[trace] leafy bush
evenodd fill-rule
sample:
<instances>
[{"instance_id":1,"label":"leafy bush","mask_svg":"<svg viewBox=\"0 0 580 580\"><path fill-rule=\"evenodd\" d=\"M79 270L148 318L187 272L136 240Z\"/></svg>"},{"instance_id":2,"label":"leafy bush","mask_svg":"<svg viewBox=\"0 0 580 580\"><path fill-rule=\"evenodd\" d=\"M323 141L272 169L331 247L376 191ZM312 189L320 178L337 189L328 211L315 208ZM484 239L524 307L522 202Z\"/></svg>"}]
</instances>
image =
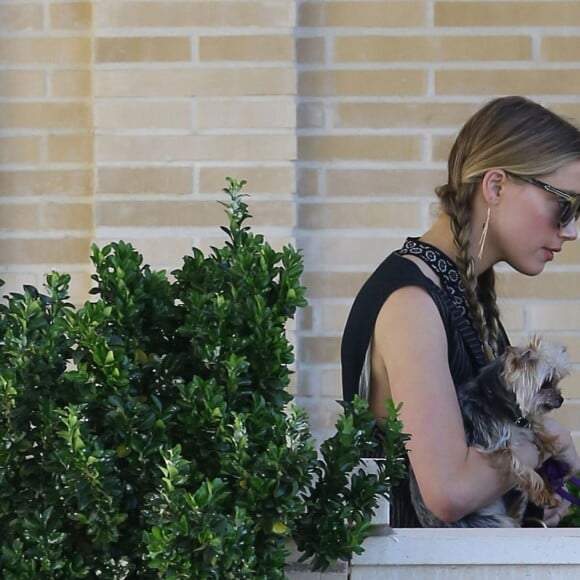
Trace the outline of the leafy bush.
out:
<instances>
[{"instance_id":1,"label":"leafy bush","mask_svg":"<svg viewBox=\"0 0 580 580\"><path fill-rule=\"evenodd\" d=\"M244 224L249 214L240 192L244 182L229 181L227 210L229 221L226 243L206 257L195 247L172 276L151 269L131 245L122 241L92 250L94 297L78 309L68 302L69 275L54 272L46 275L45 294L30 286L9 295L0 307L0 565L3 579L142 578L282 578L291 536L307 557L314 556L313 566L321 570L337 558L347 559L361 547L379 496L388 496L390 486L401 476L403 436L393 408L386 433L393 443L379 475L355 473L349 492L348 475L362 454L374 448L373 422L366 403L358 400L346 406L335 437L323 445L320 459L313 445L305 412L292 405L288 388L294 354L285 332L286 322L305 304L301 254L289 246L277 252Z\"/></svg>"},{"instance_id":2,"label":"leafy bush","mask_svg":"<svg viewBox=\"0 0 580 580\"><path fill-rule=\"evenodd\" d=\"M559 524L559 527L580 527L580 486L575 484L572 482L567 482L566 487L571 496L575 499L576 503L571 504L568 514L563 518Z\"/></svg>"}]
</instances>

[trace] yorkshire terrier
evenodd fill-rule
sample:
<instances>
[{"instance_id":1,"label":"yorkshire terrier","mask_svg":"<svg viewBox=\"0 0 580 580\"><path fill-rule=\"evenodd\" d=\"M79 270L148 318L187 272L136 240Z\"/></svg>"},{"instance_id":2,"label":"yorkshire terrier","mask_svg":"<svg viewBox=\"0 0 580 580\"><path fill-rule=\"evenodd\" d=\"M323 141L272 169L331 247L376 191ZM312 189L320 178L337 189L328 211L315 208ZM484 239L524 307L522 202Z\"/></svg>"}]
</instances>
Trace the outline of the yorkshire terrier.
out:
<instances>
[{"instance_id":1,"label":"yorkshire terrier","mask_svg":"<svg viewBox=\"0 0 580 580\"><path fill-rule=\"evenodd\" d=\"M553 455L555 439L546 432L542 418L548 411L560 407L564 401L559 386L561 379L570 373L565 347L533 337L527 345L518 347L509 346L502 355L484 367L474 379L459 387L457 391L468 445L490 456L492 465L513 475L520 493L509 494L490 505L476 511L455 522L443 522L428 510L424 504L412 470L410 480L411 499L422 527L521 527L528 500L539 506L550 507L558 505L560 500L554 496L553 489L538 472L522 464L514 449L514 444L523 439L529 440L537 446L540 456Z\"/></svg>"}]
</instances>

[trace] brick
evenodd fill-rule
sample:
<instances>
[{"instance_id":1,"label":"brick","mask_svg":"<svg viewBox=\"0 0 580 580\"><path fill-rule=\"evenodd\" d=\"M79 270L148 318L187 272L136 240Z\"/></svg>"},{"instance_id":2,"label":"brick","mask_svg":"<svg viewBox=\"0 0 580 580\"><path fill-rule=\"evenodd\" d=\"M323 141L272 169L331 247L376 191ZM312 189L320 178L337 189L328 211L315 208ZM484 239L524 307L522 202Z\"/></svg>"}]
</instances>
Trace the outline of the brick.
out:
<instances>
[{"instance_id":1,"label":"brick","mask_svg":"<svg viewBox=\"0 0 580 580\"><path fill-rule=\"evenodd\" d=\"M419 209L417 204L403 202L399 203L369 202L362 204L354 202L352 203L317 203L299 204L298 209L298 223L301 228L318 230L340 228L362 229L371 228L381 229L388 228L420 228Z\"/></svg>"},{"instance_id":2,"label":"brick","mask_svg":"<svg viewBox=\"0 0 580 580\"><path fill-rule=\"evenodd\" d=\"M337 62L385 62L394 61L401 62L424 61L479 61L526 60L531 58L531 38L527 36L424 36L383 36L337 36L334 41L334 57Z\"/></svg>"},{"instance_id":3,"label":"brick","mask_svg":"<svg viewBox=\"0 0 580 580\"><path fill-rule=\"evenodd\" d=\"M208 1L184 2L157 2L97 3L95 17L97 26L104 28L120 28L205 27L223 28L228 27L292 27L295 21L294 2L289 0L254 1L250 0L242 2L237 1L209 0Z\"/></svg>"},{"instance_id":4,"label":"brick","mask_svg":"<svg viewBox=\"0 0 580 580\"><path fill-rule=\"evenodd\" d=\"M34 136L13 136L11 137L0 137L0 163L7 164L11 163L18 164L32 164L40 162L41 138Z\"/></svg>"},{"instance_id":5,"label":"brick","mask_svg":"<svg viewBox=\"0 0 580 580\"><path fill-rule=\"evenodd\" d=\"M340 351L340 338L336 337L303 337L301 343L301 349L303 362L307 364L316 363L326 363L335 362Z\"/></svg>"},{"instance_id":6,"label":"brick","mask_svg":"<svg viewBox=\"0 0 580 580\"><path fill-rule=\"evenodd\" d=\"M534 1L515 0L499 2L480 1L476 2L470 0L462 1L435 1L434 6L434 21L436 26L473 26L482 27L489 26L496 27L500 26L507 27L531 25L529 26L572 26L580 24L580 5L575 1L546 1L542 2Z\"/></svg>"},{"instance_id":7,"label":"brick","mask_svg":"<svg viewBox=\"0 0 580 580\"><path fill-rule=\"evenodd\" d=\"M574 370L570 375L563 380L561 386L562 391L562 395L567 399L580 399L580 372Z\"/></svg>"},{"instance_id":8,"label":"brick","mask_svg":"<svg viewBox=\"0 0 580 580\"><path fill-rule=\"evenodd\" d=\"M197 121L196 126L200 129L249 129L256 130L261 128L272 129L293 129L296 125L296 118L295 103L291 99L275 100L244 101L240 99L214 101L210 100L200 101L197 106Z\"/></svg>"},{"instance_id":9,"label":"brick","mask_svg":"<svg viewBox=\"0 0 580 580\"><path fill-rule=\"evenodd\" d=\"M98 100L95 104L95 126L100 130L113 130L120 131L124 130L145 129L151 131L168 129L177 130L188 130L192 125L191 103L187 102L163 101L139 101L134 99L129 101L106 100Z\"/></svg>"},{"instance_id":10,"label":"brick","mask_svg":"<svg viewBox=\"0 0 580 580\"><path fill-rule=\"evenodd\" d=\"M549 108L555 112L574 122L580 119L580 103L572 102L553 102L548 98L542 98L542 103Z\"/></svg>"},{"instance_id":11,"label":"brick","mask_svg":"<svg viewBox=\"0 0 580 580\"><path fill-rule=\"evenodd\" d=\"M324 15L325 11L325 5L321 2L314 2L306 1L299 4L297 18L298 29L310 27L321 27L326 24Z\"/></svg>"},{"instance_id":12,"label":"brick","mask_svg":"<svg viewBox=\"0 0 580 580\"><path fill-rule=\"evenodd\" d=\"M94 72L95 97L162 97L166 96L177 97L214 96L224 97L231 96L240 97L254 95L295 95L296 85L295 73L292 66L271 68L245 68L241 67L224 69L216 68L211 69L175 70L159 68L149 68L145 70L98 70Z\"/></svg>"},{"instance_id":13,"label":"brick","mask_svg":"<svg viewBox=\"0 0 580 580\"><path fill-rule=\"evenodd\" d=\"M421 156L421 138L416 136L401 135L397 136L375 136L371 135L363 136L350 136L304 136L298 138L298 148L300 158L315 161L363 160L384 161L402 161L419 160Z\"/></svg>"},{"instance_id":14,"label":"brick","mask_svg":"<svg viewBox=\"0 0 580 580\"><path fill-rule=\"evenodd\" d=\"M80 203L58 204L50 203L42 206L39 218L39 227L43 230L49 230L92 231L93 224L92 209L92 205L85 203Z\"/></svg>"},{"instance_id":15,"label":"brick","mask_svg":"<svg viewBox=\"0 0 580 580\"><path fill-rule=\"evenodd\" d=\"M50 38L46 37L40 38L6 38L0 38L0 62L13 65L18 64L30 64L34 63L45 64L75 65L88 63L91 59L91 38Z\"/></svg>"},{"instance_id":16,"label":"brick","mask_svg":"<svg viewBox=\"0 0 580 580\"><path fill-rule=\"evenodd\" d=\"M36 205L28 204L10 203L2 206L2 212L0 212L0 230L4 231L25 230L34 230L38 228L38 210Z\"/></svg>"},{"instance_id":17,"label":"brick","mask_svg":"<svg viewBox=\"0 0 580 580\"><path fill-rule=\"evenodd\" d=\"M324 25L334 27L410 27L425 25L425 4L420 1L383 0L378 2L352 1L344 2L306 2L301 4L299 14L299 24L303 26L319 26Z\"/></svg>"},{"instance_id":18,"label":"brick","mask_svg":"<svg viewBox=\"0 0 580 580\"><path fill-rule=\"evenodd\" d=\"M307 289L306 296L308 300L315 299L328 299L326 298L338 299L343 298L352 300L368 277L371 272L330 272L310 271L304 273L303 280L303 284Z\"/></svg>"},{"instance_id":19,"label":"brick","mask_svg":"<svg viewBox=\"0 0 580 580\"><path fill-rule=\"evenodd\" d=\"M251 35L203 36L199 37L199 58L201 62L230 61L289 61L294 59L294 38L288 34L268 35Z\"/></svg>"},{"instance_id":20,"label":"brick","mask_svg":"<svg viewBox=\"0 0 580 580\"><path fill-rule=\"evenodd\" d=\"M576 331L580 326L580 303L576 300L565 302L565 301L541 303L528 303L526 310L528 318L529 327L534 330L541 329L545 331ZM568 272L562 276L570 277ZM562 285L561 280L558 284Z\"/></svg>"},{"instance_id":21,"label":"brick","mask_svg":"<svg viewBox=\"0 0 580 580\"><path fill-rule=\"evenodd\" d=\"M86 128L92 126L92 113L90 105L85 103L28 102L24 103L11 102L13 103L0 103L0 126L5 129L63 129Z\"/></svg>"},{"instance_id":22,"label":"brick","mask_svg":"<svg viewBox=\"0 0 580 580\"><path fill-rule=\"evenodd\" d=\"M337 368L332 370L321 370L320 375L320 393L321 397L326 397L336 399L342 399L342 381L340 372Z\"/></svg>"},{"instance_id":23,"label":"brick","mask_svg":"<svg viewBox=\"0 0 580 580\"><path fill-rule=\"evenodd\" d=\"M295 394L299 394L301 397L318 398L320 394L320 386L319 371L315 366L311 365L307 366L305 364L300 373L300 380L297 386L298 388ZM308 580L302 578L300 575L297 580ZM290 580L293 580L292 576Z\"/></svg>"},{"instance_id":24,"label":"brick","mask_svg":"<svg viewBox=\"0 0 580 580\"><path fill-rule=\"evenodd\" d=\"M39 71L5 70L0 70L0 97L5 98L18 98L20 97L33 98L41 97L46 95L46 78L44 73Z\"/></svg>"},{"instance_id":25,"label":"brick","mask_svg":"<svg viewBox=\"0 0 580 580\"><path fill-rule=\"evenodd\" d=\"M96 141L96 157L99 162L118 161L140 161L144 162L205 160L226 161L232 160L249 161L291 160L296 158L295 141L291 135L224 135L191 137L187 136L157 136L155 140L155 148L151 148L151 136L112 136L102 135Z\"/></svg>"},{"instance_id":26,"label":"brick","mask_svg":"<svg viewBox=\"0 0 580 580\"><path fill-rule=\"evenodd\" d=\"M316 330L325 335L332 333L340 337L344 329L350 309L350 304L344 303L342 304L321 304L318 309L317 324Z\"/></svg>"},{"instance_id":27,"label":"brick","mask_svg":"<svg viewBox=\"0 0 580 580\"><path fill-rule=\"evenodd\" d=\"M41 30L43 26L43 9L42 5L23 2L22 1L17 4L5 5L0 5L0 31L24 31Z\"/></svg>"},{"instance_id":28,"label":"brick","mask_svg":"<svg viewBox=\"0 0 580 580\"><path fill-rule=\"evenodd\" d=\"M14 196L63 195L85 196L93 193L93 174L91 170L67 170L63 169L55 170L33 169L29 170L13 171L6 169L0 172L0 197Z\"/></svg>"},{"instance_id":29,"label":"brick","mask_svg":"<svg viewBox=\"0 0 580 580\"><path fill-rule=\"evenodd\" d=\"M19 238L4 239L0 245L0 261L7 265L14 264L21 265L38 264L60 266L76 263L86 263L89 255L90 239L83 237L62 237L58 239L50 238L37 238L33 239Z\"/></svg>"},{"instance_id":30,"label":"brick","mask_svg":"<svg viewBox=\"0 0 580 580\"><path fill-rule=\"evenodd\" d=\"M576 431L580 430L580 401L568 400L559 409L555 409L552 413L553 418L562 423L562 425L571 431Z\"/></svg>"},{"instance_id":31,"label":"brick","mask_svg":"<svg viewBox=\"0 0 580 580\"><path fill-rule=\"evenodd\" d=\"M446 162L447 160L453 144L456 138L456 134L448 135L449 136L437 135L433 136L432 141L431 159L436 162Z\"/></svg>"},{"instance_id":32,"label":"brick","mask_svg":"<svg viewBox=\"0 0 580 580\"><path fill-rule=\"evenodd\" d=\"M177 194L184 195L191 194L193 189L193 180L192 169L188 167L114 167L98 166L97 171L97 193L131 194L167 194L172 195Z\"/></svg>"},{"instance_id":33,"label":"brick","mask_svg":"<svg viewBox=\"0 0 580 580\"><path fill-rule=\"evenodd\" d=\"M554 272L546 270L540 276L529 278L515 272L499 272L497 277L498 291L501 290L501 297L511 298L515 297L522 298L561 300L578 299L578 289L580 282L580 273L572 271L570 272Z\"/></svg>"},{"instance_id":34,"label":"brick","mask_svg":"<svg viewBox=\"0 0 580 580\"><path fill-rule=\"evenodd\" d=\"M518 300L511 300L507 301L501 299L498 301L500 309L502 322L510 336L517 331L523 331L525 324L525 304Z\"/></svg>"},{"instance_id":35,"label":"brick","mask_svg":"<svg viewBox=\"0 0 580 580\"><path fill-rule=\"evenodd\" d=\"M296 38L296 61L299 63L323 63L326 59L326 45L324 37L309 37L305 38Z\"/></svg>"},{"instance_id":36,"label":"brick","mask_svg":"<svg viewBox=\"0 0 580 580\"><path fill-rule=\"evenodd\" d=\"M559 266L574 266L580 263L580 244L576 243L568 243L563 246L562 251L556 258L556 264Z\"/></svg>"},{"instance_id":37,"label":"brick","mask_svg":"<svg viewBox=\"0 0 580 580\"><path fill-rule=\"evenodd\" d=\"M375 96L401 95L410 96L424 95L427 85L427 71L410 69L398 69L396 70L341 70L303 71L299 73L298 78L299 94L304 97L315 96L338 97L348 95Z\"/></svg>"},{"instance_id":38,"label":"brick","mask_svg":"<svg viewBox=\"0 0 580 580\"><path fill-rule=\"evenodd\" d=\"M324 264L327 268L334 270L365 267L369 271L373 270L393 251L401 247L403 240L402 236L391 238L375 235L371 237L358 235L351 235L347 236L341 235L321 237L315 229L311 234L302 233L299 240L300 246L304 252L305 269L314 271L320 264Z\"/></svg>"},{"instance_id":39,"label":"brick","mask_svg":"<svg viewBox=\"0 0 580 580\"><path fill-rule=\"evenodd\" d=\"M297 104L296 115L297 128L304 128L308 129L321 128L325 128L326 110L326 105L322 102L302 102Z\"/></svg>"},{"instance_id":40,"label":"brick","mask_svg":"<svg viewBox=\"0 0 580 580\"><path fill-rule=\"evenodd\" d=\"M421 129L436 128L452 128L457 129L464 123L466 119L478 109L480 104L470 104L458 102L443 103L423 102L389 103L380 102L351 102L337 103L332 105L331 112L332 126L338 128L417 128Z\"/></svg>"},{"instance_id":41,"label":"brick","mask_svg":"<svg viewBox=\"0 0 580 580\"><path fill-rule=\"evenodd\" d=\"M96 222L99 227L147 227L151 228L162 227L216 227L224 223L225 216L223 207L216 201L182 201L170 200L164 203L156 199L156 201L134 201L129 205L124 201L102 201L96 203ZM291 202L284 202L272 201L265 202L253 201L251 211L253 218L250 223L261 228L264 225L275 227L280 226L291 227L294 222L294 212Z\"/></svg>"},{"instance_id":42,"label":"brick","mask_svg":"<svg viewBox=\"0 0 580 580\"><path fill-rule=\"evenodd\" d=\"M358 195L383 197L387 195L406 195L435 197L434 188L446 181L446 171L442 170L416 169L356 169L339 168L327 170L327 196L358 196Z\"/></svg>"},{"instance_id":43,"label":"brick","mask_svg":"<svg viewBox=\"0 0 580 580\"><path fill-rule=\"evenodd\" d=\"M243 179L247 181L243 191L252 194L282 194L287 195L295 192L295 168L289 164L272 167L265 167L261 164L257 166L236 167L228 166L199 167L199 193L203 194L220 192L227 184L225 177L231 177L239 180Z\"/></svg>"},{"instance_id":44,"label":"brick","mask_svg":"<svg viewBox=\"0 0 580 580\"><path fill-rule=\"evenodd\" d=\"M580 52L580 40L575 36L551 36L541 38L540 53L540 58L544 61L578 61Z\"/></svg>"},{"instance_id":45,"label":"brick","mask_svg":"<svg viewBox=\"0 0 580 580\"><path fill-rule=\"evenodd\" d=\"M221 208L217 203L169 200L164 202L158 201L134 201L129 204L123 201L97 201L95 205L95 222L98 227L146 227L150 228L171 227L205 227L219 225L222 221Z\"/></svg>"},{"instance_id":46,"label":"brick","mask_svg":"<svg viewBox=\"0 0 580 580\"><path fill-rule=\"evenodd\" d=\"M505 70L501 69L485 70L464 69L460 70L441 70L435 71L435 91L437 95L488 95L511 94L542 95L546 93L565 95L577 95L580 91L580 70L566 70L564 75L562 70L534 68L522 70Z\"/></svg>"},{"instance_id":47,"label":"brick","mask_svg":"<svg viewBox=\"0 0 580 580\"><path fill-rule=\"evenodd\" d=\"M48 159L51 162L62 163L71 162L92 162L94 142L91 135L76 134L74 135L49 135L47 139Z\"/></svg>"},{"instance_id":48,"label":"brick","mask_svg":"<svg viewBox=\"0 0 580 580\"><path fill-rule=\"evenodd\" d=\"M52 96L62 98L89 98L92 94L92 73L88 70L56 70L51 73L50 83L51 81L51 92Z\"/></svg>"},{"instance_id":49,"label":"brick","mask_svg":"<svg viewBox=\"0 0 580 580\"><path fill-rule=\"evenodd\" d=\"M262 230L265 228L293 228L296 224L296 218L295 205L292 200L284 201L271 200L267 201L263 201L256 199L251 201L250 210L252 217L248 222L249 226L258 230ZM287 238L283 243L288 243Z\"/></svg>"},{"instance_id":50,"label":"brick","mask_svg":"<svg viewBox=\"0 0 580 580\"><path fill-rule=\"evenodd\" d=\"M71 2L60 4L51 4L49 8L50 22L50 26L52 30L89 30L92 25L93 2L89 0L87 1Z\"/></svg>"},{"instance_id":51,"label":"brick","mask_svg":"<svg viewBox=\"0 0 580 580\"><path fill-rule=\"evenodd\" d=\"M309 305L298 310L296 316L297 322L297 326L300 331L308 331L312 330L313 326L313 308Z\"/></svg>"},{"instance_id":52,"label":"brick","mask_svg":"<svg viewBox=\"0 0 580 580\"><path fill-rule=\"evenodd\" d=\"M305 167L299 167L297 175L297 194L303 196L312 196L321 194L320 179L321 170Z\"/></svg>"},{"instance_id":53,"label":"brick","mask_svg":"<svg viewBox=\"0 0 580 580\"><path fill-rule=\"evenodd\" d=\"M157 36L140 38L134 37L125 38L121 37L96 38L95 57L97 63L130 62L174 62L189 61L191 57L190 39L186 37L166 37Z\"/></svg>"}]
</instances>

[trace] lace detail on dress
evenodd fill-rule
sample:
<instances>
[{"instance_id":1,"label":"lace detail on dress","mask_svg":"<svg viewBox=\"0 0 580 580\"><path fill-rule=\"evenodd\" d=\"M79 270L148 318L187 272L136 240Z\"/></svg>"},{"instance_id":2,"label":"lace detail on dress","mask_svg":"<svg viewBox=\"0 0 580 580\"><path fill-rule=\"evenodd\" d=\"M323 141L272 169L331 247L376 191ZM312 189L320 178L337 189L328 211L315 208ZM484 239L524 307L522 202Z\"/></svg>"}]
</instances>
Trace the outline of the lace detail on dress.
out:
<instances>
[{"instance_id":1,"label":"lace detail on dress","mask_svg":"<svg viewBox=\"0 0 580 580\"><path fill-rule=\"evenodd\" d=\"M471 316L465 296L465 288L456 265L449 257L437 248L416 238L408 237L402 248L395 252L400 255L412 255L420 258L429 265L434 272L438 275L441 281L443 288L450 297L462 316L467 318L471 321Z\"/></svg>"}]
</instances>

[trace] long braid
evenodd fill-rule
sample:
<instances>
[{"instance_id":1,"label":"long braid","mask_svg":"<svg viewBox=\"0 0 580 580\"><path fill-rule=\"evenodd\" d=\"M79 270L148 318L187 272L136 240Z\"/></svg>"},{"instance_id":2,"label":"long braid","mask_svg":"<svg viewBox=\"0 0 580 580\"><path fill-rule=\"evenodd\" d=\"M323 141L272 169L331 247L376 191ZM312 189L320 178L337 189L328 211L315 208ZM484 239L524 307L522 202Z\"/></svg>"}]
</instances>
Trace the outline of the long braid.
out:
<instances>
[{"instance_id":1,"label":"long braid","mask_svg":"<svg viewBox=\"0 0 580 580\"><path fill-rule=\"evenodd\" d=\"M474 325L483 343L486 357L490 362L495 357L490 344L490 338L484 309L482 304L479 300L478 281L475 275L475 265L470 253L471 216L470 201L472 197L473 184L466 183L461 186L459 194L453 197L449 209L450 222L457 254L457 264L465 289L465 295Z\"/></svg>"},{"instance_id":2,"label":"long braid","mask_svg":"<svg viewBox=\"0 0 580 580\"><path fill-rule=\"evenodd\" d=\"M490 268L481 274L478 279L478 289L479 301L482 305L485 313L489 334L490 343L494 351L498 354L498 347L500 336L500 327L499 323L500 317L500 312L497 303L497 297L495 289L495 273L493 268Z\"/></svg>"}]
</instances>

